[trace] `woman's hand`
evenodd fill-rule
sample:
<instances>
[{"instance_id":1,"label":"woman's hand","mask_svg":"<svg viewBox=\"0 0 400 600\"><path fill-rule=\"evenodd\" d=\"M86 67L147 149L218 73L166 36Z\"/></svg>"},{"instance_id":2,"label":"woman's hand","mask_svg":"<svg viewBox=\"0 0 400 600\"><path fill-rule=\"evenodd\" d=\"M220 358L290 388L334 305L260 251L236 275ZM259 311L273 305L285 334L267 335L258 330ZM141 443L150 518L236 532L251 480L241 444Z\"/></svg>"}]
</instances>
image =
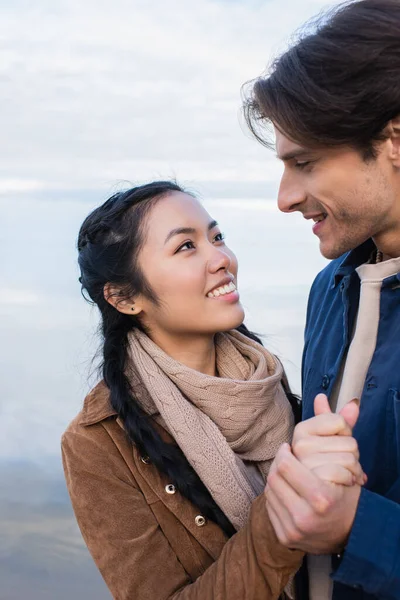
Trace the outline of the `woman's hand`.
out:
<instances>
[{"instance_id":1,"label":"woman's hand","mask_svg":"<svg viewBox=\"0 0 400 600\"><path fill-rule=\"evenodd\" d=\"M356 512L361 490L360 485L335 485L332 481L332 473L323 478L307 468L294 457L288 444L282 444L269 473L265 493L267 510L278 539L284 546L314 554L328 554L342 551L351 530ZM352 477L350 471L338 465L339 473L346 473ZM337 477L337 473L333 473L333 480L340 481L342 477ZM323 465L320 469L323 476L327 465Z\"/></svg>"},{"instance_id":2,"label":"woman's hand","mask_svg":"<svg viewBox=\"0 0 400 600\"><path fill-rule=\"evenodd\" d=\"M298 424L295 429L292 442L292 453L302 464L312 471L322 479L336 484L349 485L356 483L362 486L367 480L359 462L358 444L352 436L352 430L358 418L359 412L358 401L353 401L347 404L339 414L331 413L327 397L320 393L315 399L314 403L315 417L309 419ZM275 463L271 468L279 466L280 456L278 452Z\"/></svg>"}]
</instances>

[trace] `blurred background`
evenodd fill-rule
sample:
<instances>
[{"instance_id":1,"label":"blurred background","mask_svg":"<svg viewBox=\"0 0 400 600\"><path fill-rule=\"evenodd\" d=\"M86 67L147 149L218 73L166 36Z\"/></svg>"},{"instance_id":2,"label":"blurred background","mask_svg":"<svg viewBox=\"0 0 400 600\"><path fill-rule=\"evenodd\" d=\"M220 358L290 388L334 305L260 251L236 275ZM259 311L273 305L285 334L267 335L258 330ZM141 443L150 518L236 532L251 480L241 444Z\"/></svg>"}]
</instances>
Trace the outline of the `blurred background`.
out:
<instances>
[{"instance_id":1,"label":"blurred background","mask_svg":"<svg viewBox=\"0 0 400 600\"><path fill-rule=\"evenodd\" d=\"M2 140L0 147L1 274L0 287L1 340L0 463L0 600L107 599L111 598L81 539L66 493L60 459L59 440L64 429L80 408L86 393L96 380L97 314L80 297L75 244L79 226L89 211L118 189L158 178L173 178L199 195L212 216L218 220L240 262L239 286L249 326L265 336L265 344L283 359L293 388L299 393L302 340L308 289L315 275L325 264L310 226L298 215L280 215L275 204L281 168L273 153L258 145L246 130L240 114L242 83L262 73L269 62L285 48L293 31L327 5L319 0L202 0L195 1L79 0L2 0L0 7L0 116Z\"/></svg>"}]
</instances>

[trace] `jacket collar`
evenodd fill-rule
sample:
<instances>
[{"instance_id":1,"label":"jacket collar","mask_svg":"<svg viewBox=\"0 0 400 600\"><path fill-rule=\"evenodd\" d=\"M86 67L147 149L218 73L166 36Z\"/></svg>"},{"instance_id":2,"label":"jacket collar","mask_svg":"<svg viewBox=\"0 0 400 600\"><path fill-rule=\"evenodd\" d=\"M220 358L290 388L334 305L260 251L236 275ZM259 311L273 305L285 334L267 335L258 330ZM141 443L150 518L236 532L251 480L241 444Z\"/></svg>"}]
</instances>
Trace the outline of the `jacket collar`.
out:
<instances>
[{"instance_id":1,"label":"jacket collar","mask_svg":"<svg viewBox=\"0 0 400 600\"><path fill-rule=\"evenodd\" d=\"M368 240L353 250L347 253L337 260L338 264L333 273L332 280L332 287L336 287L345 276L351 274L359 266L367 262L370 258L372 253L376 248L376 247L372 239L368 239Z\"/></svg>"},{"instance_id":2,"label":"jacket collar","mask_svg":"<svg viewBox=\"0 0 400 600\"><path fill-rule=\"evenodd\" d=\"M102 421L117 414L111 405L109 398L110 392L103 380L97 384L85 398L83 407L79 417L79 424L85 426L89 426Z\"/></svg>"}]
</instances>

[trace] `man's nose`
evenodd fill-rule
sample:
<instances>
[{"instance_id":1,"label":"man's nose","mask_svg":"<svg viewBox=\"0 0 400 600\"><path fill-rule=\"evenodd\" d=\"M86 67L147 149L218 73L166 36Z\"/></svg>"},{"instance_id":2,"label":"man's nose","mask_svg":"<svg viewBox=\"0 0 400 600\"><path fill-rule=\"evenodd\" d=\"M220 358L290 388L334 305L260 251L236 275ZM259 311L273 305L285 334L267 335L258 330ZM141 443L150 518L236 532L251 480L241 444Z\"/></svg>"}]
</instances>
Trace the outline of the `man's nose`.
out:
<instances>
[{"instance_id":1,"label":"man's nose","mask_svg":"<svg viewBox=\"0 0 400 600\"><path fill-rule=\"evenodd\" d=\"M281 181L278 194L278 199L277 204L280 211L287 213L293 212L299 210L299 206L306 200L306 194L304 189L296 178L290 177L286 174L284 174Z\"/></svg>"}]
</instances>

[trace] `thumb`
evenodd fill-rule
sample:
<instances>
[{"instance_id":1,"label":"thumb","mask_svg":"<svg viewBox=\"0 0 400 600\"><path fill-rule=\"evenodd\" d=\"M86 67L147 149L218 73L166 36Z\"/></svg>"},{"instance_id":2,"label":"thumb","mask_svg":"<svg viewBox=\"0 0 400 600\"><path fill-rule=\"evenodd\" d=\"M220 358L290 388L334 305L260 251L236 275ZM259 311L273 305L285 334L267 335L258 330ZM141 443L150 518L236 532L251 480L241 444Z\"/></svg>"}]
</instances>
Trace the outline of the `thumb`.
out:
<instances>
[{"instance_id":1,"label":"thumb","mask_svg":"<svg viewBox=\"0 0 400 600\"><path fill-rule=\"evenodd\" d=\"M331 411L328 399L326 395L321 393L316 396L314 400L314 410L315 416L317 416L323 414L331 413L333 411Z\"/></svg>"},{"instance_id":2,"label":"thumb","mask_svg":"<svg viewBox=\"0 0 400 600\"><path fill-rule=\"evenodd\" d=\"M355 398L347 403L341 410L339 414L343 417L349 426L353 429L358 419L359 415L359 399Z\"/></svg>"}]
</instances>

